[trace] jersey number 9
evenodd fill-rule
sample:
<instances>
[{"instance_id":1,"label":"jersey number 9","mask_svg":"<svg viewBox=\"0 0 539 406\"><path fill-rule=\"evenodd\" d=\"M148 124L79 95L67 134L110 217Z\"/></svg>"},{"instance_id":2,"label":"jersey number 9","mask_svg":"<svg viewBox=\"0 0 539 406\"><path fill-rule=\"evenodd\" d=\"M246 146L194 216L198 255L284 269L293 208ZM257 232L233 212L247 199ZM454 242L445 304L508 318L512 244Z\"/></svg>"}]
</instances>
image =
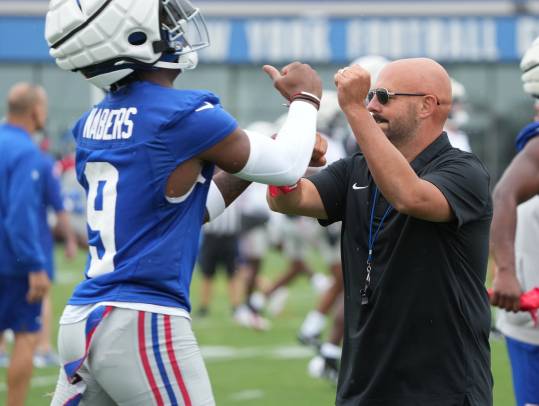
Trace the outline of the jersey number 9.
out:
<instances>
[{"instance_id":1,"label":"jersey number 9","mask_svg":"<svg viewBox=\"0 0 539 406\"><path fill-rule=\"evenodd\" d=\"M88 183L87 212L88 232L89 236L88 240L90 257L90 261L87 272L88 277L94 277L114 271L114 257L116 253L115 232L115 221L117 190L117 185L119 177L118 171L114 166L107 162L87 162L84 173Z\"/></svg>"}]
</instances>

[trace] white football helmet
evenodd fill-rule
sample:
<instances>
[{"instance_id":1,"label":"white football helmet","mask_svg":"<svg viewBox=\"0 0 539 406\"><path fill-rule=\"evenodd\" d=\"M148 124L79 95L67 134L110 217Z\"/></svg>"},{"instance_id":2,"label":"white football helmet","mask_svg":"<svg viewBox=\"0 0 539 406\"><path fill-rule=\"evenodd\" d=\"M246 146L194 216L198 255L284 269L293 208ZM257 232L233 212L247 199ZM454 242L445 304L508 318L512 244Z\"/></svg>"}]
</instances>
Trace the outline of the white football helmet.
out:
<instances>
[{"instance_id":1,"label":"white football helmet","mask_svg":"<svg viewBox=\"0 0 539 406\"><path fill-rule=\"evenodd\" d=\"M359 65L370 73L371 77L371 87L374 87L380 72L391 60L379 55L365 55L367 56L360 57L353 61L350 65L354 65L355 64Z\"/></svg>"},{"instance_id":2,"label":"white football helmet","mask_svg":"<svg viewBox=\"0 0 539 406\"><path fill-rule=\"evenodd\" d=\"M336 116L342 112L339 105L337 92L333 90L324 89L322 95L321 102L317 117L317 130L327 133L327 130L331 128L333 122Z\"/></svg>"},{"instance_id":3,"label":"white football helmet","mask_svg":"<svg viewBox=\"0 0 539 406\"><path fill-rule=\"evenodd\" d=\"M537 37L525 53L520 64L521 71L523 72L522 78L524 91L534 97L539 99L539 37Z\"/></svg>"},{"instance_id":4,"label":"white football helmet","mask_svg":"<svg viewBox=\"0 0 539 406\"><path fill-rule=\"evenodd\" d=\"M51 53L59 67L65 70L80 71L91 82L97 86L106 89L127 76L137 69L150 69L154 67L169 69L194 69L198 63L197 50L209 46L209 36L205 22L198 9L193 6L189 0L51 0L46 18L45 34Z\"/></svg>"},{"instance_id":5,"label":"white football helmet","mask_svg":"<svg viewBox=\"0 0 539 406\"><path fill-rule=\"evenodd\" d=\"M467 125L469 121L469 115L467 111L467 94L466 89L463 84L458 81L452 77L450 77L451 86L452 94L452 104L451 109L448 116L447 124L455 130Z\"/></svg>"},{"instance_id":6,"label":"white football helmet","mask_svg":"<svg viewBox=\"0 0 539 406\"><path fill-rule=\"evenodd\" d=\"M466 89L463 84L459 82L455 79L452 77L450 77L451 86L452 94L452 99L453 103L456 102L463 102L465 101L467 96Z\"/></svg>"},{"instance_id":7,"label":"white football helmet","mask_svg":"<svg viewBox=\"0 0 539 406\"><path fill-rule=\"evenodd\" d=\"M342 134L343 126L346 121L339 104L337 91L328 89L324 89L322 95L321 102L317 117L317 130L329 137L342 138L348 134Z\"/></svg>"}]
</instances>

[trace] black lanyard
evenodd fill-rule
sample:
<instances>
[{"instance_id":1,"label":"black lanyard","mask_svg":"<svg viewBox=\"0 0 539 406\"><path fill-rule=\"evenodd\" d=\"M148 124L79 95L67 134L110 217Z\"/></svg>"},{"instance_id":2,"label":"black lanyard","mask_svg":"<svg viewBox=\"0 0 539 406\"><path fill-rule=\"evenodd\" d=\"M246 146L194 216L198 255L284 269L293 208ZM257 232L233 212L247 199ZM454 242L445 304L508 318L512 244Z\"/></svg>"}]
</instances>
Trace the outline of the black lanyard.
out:
<instances>
[{"instance_id":1,"label":"black lanyard","mask_svg":"<svg viewBox=\"0 0 539 406\"><path fill-rule=\"evenodd\" d=\"M364 288L360 290L361 296L361 304L365 305L369 303L369 297L371 292L370 287L373 256L374 247L379 233L383 226L384 221L392 209L391 204L387 207L373 235L374 214L377 201L379 194L379 190L375 185L372 202L370 217L369 229L368 250L367 266L366 269L367 273Z\"/></svg>"}]
</instances>

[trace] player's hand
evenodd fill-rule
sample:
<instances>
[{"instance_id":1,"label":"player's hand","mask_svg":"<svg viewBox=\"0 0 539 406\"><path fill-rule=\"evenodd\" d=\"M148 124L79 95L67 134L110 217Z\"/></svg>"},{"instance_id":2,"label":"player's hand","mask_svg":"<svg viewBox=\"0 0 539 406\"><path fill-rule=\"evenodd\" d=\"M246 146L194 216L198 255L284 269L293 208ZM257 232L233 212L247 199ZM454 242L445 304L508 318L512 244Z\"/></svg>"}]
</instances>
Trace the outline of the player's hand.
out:
<instances>
[{"instance_id":1,"label":"player's hand","mask_svg":"<svg viewBox=\"0 0 539 406\"><path fill-rule=\"evenodd\" d=\"M328 144L326 140L320 133L316 133L316 140L315 145L313 149L309 166L314 167L320 167L325 166L327 162L325 156L327 150Z\"/></svg>"},{"instance_id":2,"label":"player's hand","mask_svg":"<svg viewBox=\"0 0 539 406\"><path fill-rule=\"evenodd\" d=\"M309 65L298 62L294 62L284 67L281 71L270 65L264 65L263 69L272 80L275 88L288 100L294 95L301 92L307 92L316 96L320 99L322 96L322 82L316 71Z\"/></svg>"},{"instance_id":3,"label":"player's hand","mask_svg":"<svg viewBox=\"0 0 539 406\"><path fill-rule=\"evenodd\" d=\"M517 312L520 308L520 297L522 290L514 272L505 271L503 272L497 271L493 280L492 291L492 295L490 299L491 304L497 307L510 311Z\"/></svg>"},{"instance_id":4,"label":"player's hand","mask_svg":"<svg viewBox=\"0 0 539 406\"><path fill-rule=\"evenodd\" d=\"M520 67L523 73L522 78L524 91L535 98L539 98L539 37L534 40L534 41L523 57L521 61Z\"/></svg>"},{"instance_id":5,"label":"player's hand","mask_svg":"<svg viewBox=\"0 0 539 406\"><path fill-rule=\"evenodd\" d=\"M370 73L364 69L359 65L355 64L338 70L338 72L334 75L334 79L337 90L339 104L342 110L360 108L365 105L365 100L370 89Z\"/></svg>"},{"instance_id":6,"label":"player's hand","mask_svg":"<svg viewBox=\"0 0 539 406\"><path fill-rule=\"evenodd\" d=\"M35 303L41 301L47 293L49 289L51 284L46 271L43 270L35 272L29 272L29 290L26 298L29 303Z\"/></svg>"}]
</instances>

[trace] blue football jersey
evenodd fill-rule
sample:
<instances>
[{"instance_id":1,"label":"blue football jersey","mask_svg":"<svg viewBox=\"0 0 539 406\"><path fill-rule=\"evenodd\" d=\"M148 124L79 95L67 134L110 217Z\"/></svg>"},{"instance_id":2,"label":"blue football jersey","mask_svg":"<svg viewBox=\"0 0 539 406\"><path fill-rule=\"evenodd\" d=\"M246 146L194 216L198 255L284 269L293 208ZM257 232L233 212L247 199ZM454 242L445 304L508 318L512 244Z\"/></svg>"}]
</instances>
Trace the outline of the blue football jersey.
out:
<instances>
[{"instance_id":1,"label":"blue football jersey","mask_svg":"<svg viewBox=\"0 0 539 406\"><path fill-rule=\"evenodd\" d=\"M89 252L84 280L76 289L68 304L78 305L109 301L132 302L177 307L190 311L189 287L197 254L199 235L204 216L206 199L214 168L210 163L204 166L195 185L183 198L170 201L165 196L167 179L176 167L217 143L235 130L238 122L221 107L218 97L208 92L171 89L147 82L137 81L115 92L108 93L102 102L82 116L73 130L77 145L76 160L77 177L87 194L87 217Z\"/></svg>"}]
</instances>

